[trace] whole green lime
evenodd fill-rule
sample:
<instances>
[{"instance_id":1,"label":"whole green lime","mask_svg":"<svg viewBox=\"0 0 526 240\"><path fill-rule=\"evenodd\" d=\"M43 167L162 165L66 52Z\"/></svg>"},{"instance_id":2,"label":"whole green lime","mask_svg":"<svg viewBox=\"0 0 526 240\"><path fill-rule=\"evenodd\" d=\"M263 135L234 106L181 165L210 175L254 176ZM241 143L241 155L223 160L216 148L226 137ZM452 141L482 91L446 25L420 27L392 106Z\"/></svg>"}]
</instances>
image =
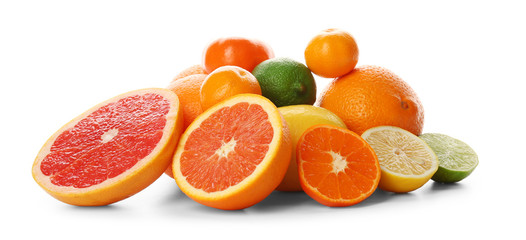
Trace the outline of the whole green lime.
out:
<instances>
[{"instance_id":1,"label":"whole green lime","mask_svg":"<svg viewBox=\"0 0 526 240\"><path fill-rule=\"evenodd\" d=\"M278 107L291 105L306 104L312 105L316 99L316 87L315 80L310 69L303 64L294 60L287 58L274 58L264 61L255 67L252 73L257 79L260 85L263 96L269 99Z\"/></svg>"}]
</instances>

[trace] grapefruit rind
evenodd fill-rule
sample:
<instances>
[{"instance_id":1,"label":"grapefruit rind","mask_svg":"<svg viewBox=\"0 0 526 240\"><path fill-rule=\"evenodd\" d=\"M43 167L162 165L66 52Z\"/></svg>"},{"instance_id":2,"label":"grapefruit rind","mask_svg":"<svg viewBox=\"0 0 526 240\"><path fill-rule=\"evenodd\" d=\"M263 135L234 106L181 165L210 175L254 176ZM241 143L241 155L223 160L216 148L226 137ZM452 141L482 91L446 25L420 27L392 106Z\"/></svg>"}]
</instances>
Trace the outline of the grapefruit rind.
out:
<instances>
[{"instance_id":1,"label":"grapefruit rind","mask_svg":"<svg viewBox=\"0 0 526 240\"><path fill-rule=\"evenodd\" d=\"M170 90L158 88L146 88L121 94L98 104L78 116L63 126L50 137L43 146L37 155L32 168L32 174L34 179L48 194L61 201L72 205L85 206L96 206L107 205L124 199L131 196L147 187L159 177L169 165L179 137L182 131L183 119L182 112L177 95ZM145 94L152 93L161 95L171 103L170 111L165 115L166 123L163 129L163 135L151 153L136 163L135 165L119 175L113 178L108 179L98 184L83 188L78 188L67 186L58 186L51 183L50 177L43 174L40 169L42 160L50 153L50 148L61 133L73 127L80 121L98 109L110 103L116 102L120 99L132 96Z\"/></svg>"},{"instance_id":2,"label":"grapefruit rind","mask_svg":"<svg viewBox=\"0 0 526 240\"><path fill-rule=\"evenodd\" d=\"M225 210L233 210L247 208L257 203L262 200L272 192L279 184L283 178L288 167L292 150L290 136L288 128L284 119L272 102L266 98L255 94L238 94L207 109L204 113L197 117L185 131L179 141L173 160L172 170L177 184L182 191L189 197L197 202L207 206ZM269 145L269 149L262 161L255 169L252 174L247 177L237 184L229 187L221 191L209 192L196 188L187 182L180 169L180 159L187 141L189 137L194 130L198 129L202 122L214 113L222 108L231 106L243 102L260 105L268 115L268 119L271 124L274 133L273 138Z\"/></svg>"}]
</instances>

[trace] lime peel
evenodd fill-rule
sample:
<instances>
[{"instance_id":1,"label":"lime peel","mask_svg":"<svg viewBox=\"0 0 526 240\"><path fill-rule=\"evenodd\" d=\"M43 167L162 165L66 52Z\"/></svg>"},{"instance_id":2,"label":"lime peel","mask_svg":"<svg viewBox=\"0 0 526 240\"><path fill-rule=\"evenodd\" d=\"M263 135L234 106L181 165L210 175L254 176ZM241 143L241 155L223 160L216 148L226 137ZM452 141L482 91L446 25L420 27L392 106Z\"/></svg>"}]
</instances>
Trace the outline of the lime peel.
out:
<instances>
[{"instance_id":1,"label":"lime peel","mask_svg":"<svg viewBox=\"0 0 526 240\"><path fill-rule=\"evenodd\" d=\"M439 168L432 178L435 181L445 183L451 183L460 181L469 176L478 165L478 156L474 150L467 144L457 139L444 134L436 133L425 133L420 136L433 150L437 155L439 162Z\"/></svg>"}]
</instances>

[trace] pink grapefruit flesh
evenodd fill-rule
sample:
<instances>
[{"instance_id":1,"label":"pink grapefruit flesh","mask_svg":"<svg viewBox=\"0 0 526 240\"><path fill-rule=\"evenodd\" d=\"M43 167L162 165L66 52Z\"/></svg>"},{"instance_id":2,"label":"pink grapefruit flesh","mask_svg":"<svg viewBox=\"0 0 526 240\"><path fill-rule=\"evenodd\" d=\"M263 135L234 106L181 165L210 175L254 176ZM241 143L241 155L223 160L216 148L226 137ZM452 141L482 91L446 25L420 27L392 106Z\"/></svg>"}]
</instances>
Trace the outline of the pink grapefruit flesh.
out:
<instances>
[{"instance_id":1,"label":"pink grapefruit flesh","mask_svg":"<svg viewBox=\"0 0 526 240\"><path fill-rule=\"evenodd\" d=\"M75 205L104 205L124 199L143 189L157 179L169 165L173 153L182 128L182 115L177 97L173 92L163 89L143 89L123 94L108 100L92 108L67 124L55 133L45 144L36 158L33 169L33 175L38 184L54 197L67 203Z\"/></svg>"}]
</instances>

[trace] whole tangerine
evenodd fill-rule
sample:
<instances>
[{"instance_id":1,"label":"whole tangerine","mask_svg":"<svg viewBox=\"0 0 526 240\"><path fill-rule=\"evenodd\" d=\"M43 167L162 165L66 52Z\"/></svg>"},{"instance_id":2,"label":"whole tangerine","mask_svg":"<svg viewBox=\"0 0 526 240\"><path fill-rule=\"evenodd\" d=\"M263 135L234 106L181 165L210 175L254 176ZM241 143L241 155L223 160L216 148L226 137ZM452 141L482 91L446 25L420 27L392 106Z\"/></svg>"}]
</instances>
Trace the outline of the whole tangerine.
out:
<instances>
[{"instance_id":1,"label":"whole tangerine","mask_svg":"<svg viewBox=\"0 0 526 240\"><path fill-rule=\"evenodd\" d=\"M311 39L306 48L304 53L306 64L316 75L327 78L332 78L344 75L352 71L358 62L359 52L357 44L353 36L348 32L338 29L328 29L319 33Z\"/></svg>"},{"instance_id":2,"label":"whole tangerine","mask_svg":"<svg viewBox=\"0 0 526 240\"><path fill-rule=\"evenodd\" d=\"M224 100L235 95L243 93L251 93L261 95L261 89L257 79L249 72L241 67L233 66L223 66L218 68L209 74L204 81L201 86L199 94L200 94L201 106L203 111Z\"/></svg>"},{"instance_id":3,"label":"whole tangerine","mask_svg":"<svg viewBox=\"0 0 526 240\"><path fill-rule=\"evenodd\" d=\"M274 57L273 50L265 43L259 40L240 37L228 37L217 39L209 44L205 49L203 56L203 65L208 74L210 73L219 67L229 65L241 67L250 72L260 63L266 60Z\"/></svg>"}]
</instances>

